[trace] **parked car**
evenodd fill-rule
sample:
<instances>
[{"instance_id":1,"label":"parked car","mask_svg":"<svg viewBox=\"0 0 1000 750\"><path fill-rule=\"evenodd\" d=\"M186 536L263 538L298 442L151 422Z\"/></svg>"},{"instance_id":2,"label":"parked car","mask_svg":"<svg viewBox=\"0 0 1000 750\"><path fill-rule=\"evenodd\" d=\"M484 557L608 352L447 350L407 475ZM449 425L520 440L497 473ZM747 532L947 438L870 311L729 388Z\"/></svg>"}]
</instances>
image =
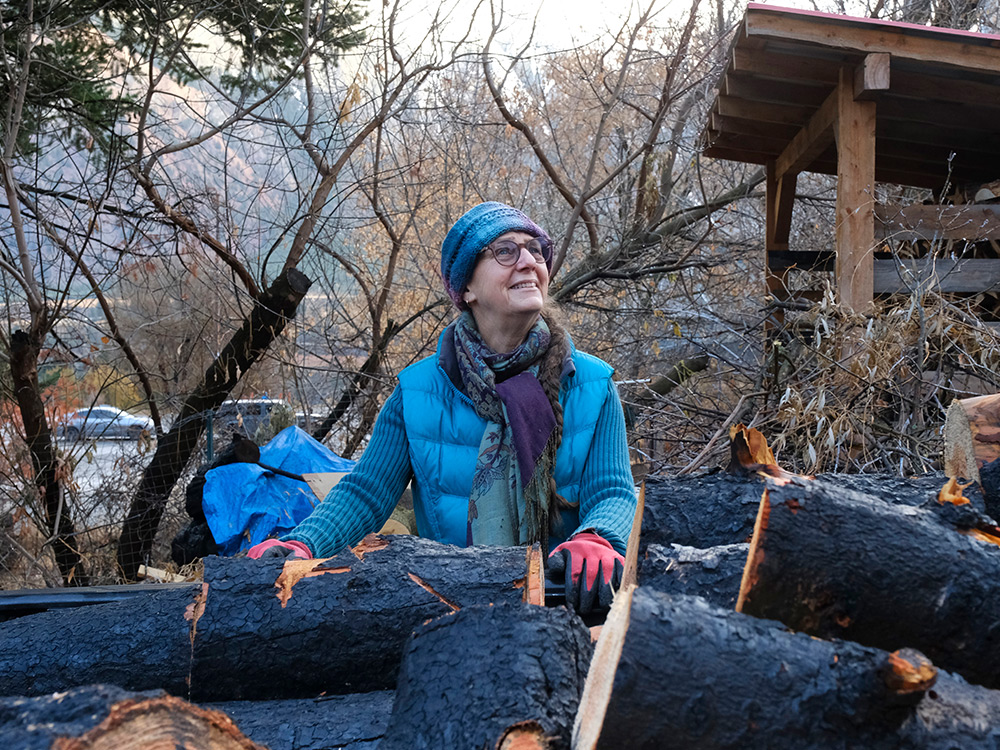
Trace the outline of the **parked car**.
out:
<instances>
[{"instance_id":1,"label":"parked car","mask_svg":"<svg viewBox=\"0 0 1000 750\"><path fill-rule=\"evenodd\" d=\"M228 438L235 432L252 439L261 426L270 424L271 417L278 410L282 410L292 414L291 406L285 401L280 399L256 398L224 401L214 415L214 431L217 436Z\"/></svg>"},{"instance_id":2,"label":"parked car","mask_svg":"<svg viewBox=\"0 0 1000 750\"><path fill-rule=\"evenodd\" d=\"M82 435L91 438L123 438L136 439L145 431L152 433L154 428L152 420L147 416L133 414L111 406L102 405L70 412L60 423L56 434L74 441Z\"/></svg>"}]
</instances>

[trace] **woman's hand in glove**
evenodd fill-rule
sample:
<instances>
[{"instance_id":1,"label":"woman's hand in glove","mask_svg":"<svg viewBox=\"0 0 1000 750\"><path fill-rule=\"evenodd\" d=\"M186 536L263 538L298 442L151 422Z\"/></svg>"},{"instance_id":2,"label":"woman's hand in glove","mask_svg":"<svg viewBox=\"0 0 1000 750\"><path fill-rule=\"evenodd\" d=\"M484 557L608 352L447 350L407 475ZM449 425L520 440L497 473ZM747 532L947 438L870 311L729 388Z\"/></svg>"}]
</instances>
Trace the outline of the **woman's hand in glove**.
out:
<instances>
[{"instance_id":1,"label":"woman's hand in glove","mask_svg":"<svg viewBox=\"0 0 1000 750\"><path fill-rule=\"evenodd\" d=\"M620 586L624 570L624 557L614 550L609 542L593 532L581 532L555 548L548 558L549 577L555 579L560 575L565 575L565 596L567 604L581 614L609 609L615 591Z\"/></svg>"},{"instance_id":2,"label":"woman's hand in glove","mask_svg":"<svg viewBox=\"0 0 1000 750\"><path fill-rule=\"evenodd\" d=\"M286 558L290 557L308 559L312 559L313 555L309 549L304 543L297 541L280 541L276 539L268 539L248 549L247 556L254 559L269 558Z\"/></svg>"}]
</instances>

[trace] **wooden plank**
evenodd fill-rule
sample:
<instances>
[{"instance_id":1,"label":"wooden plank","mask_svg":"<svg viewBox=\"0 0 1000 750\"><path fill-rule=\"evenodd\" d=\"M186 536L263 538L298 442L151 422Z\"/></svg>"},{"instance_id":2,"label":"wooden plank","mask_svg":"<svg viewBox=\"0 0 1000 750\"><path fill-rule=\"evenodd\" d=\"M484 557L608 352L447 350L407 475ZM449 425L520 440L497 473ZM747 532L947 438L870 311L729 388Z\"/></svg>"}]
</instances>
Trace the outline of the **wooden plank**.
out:
<instances>
[{"instance_id":1,"label":"wooden plank","mask_svg":"<svg viewBox=\"0 0 1000 750\"><path fill-rule=\"evenodd\" d=\"M729 72L724 77L720 85L720 94L744 99L777 104L786 104L792 102L819 107L829 94L829 85L813 85L783 81L776 85L775 81L766 81L750 76Z\"/></svg>"},{"instance_id":2,"label":"wooden plank","mask_svg":"<svg viewBox=\"0 0 1000 750\"><path fill-rule=\"evenodd\" d=\"M707 130L734 135L757 137L776 136L790 141L801 130L801 126L797 124L791 124L764 122L757 120L724 116L713 112L709 117L709 124Z\"/></svg>"},{"instance_id":3,"label":"wooden plank","mask_svg":"<svg viewBox=\"0 0 1000 750\"><path fill-rule=\"evenodd\" d=\"M1000 108L1000 101L996 100L1000 92L1000 87L994 82L987 82L942 76L928 75L925 71L900 69L901 66L893 66L892 75L892 87L894 95L920 100L934 100L934 104L963 105L986 109L993 117Z\"/></svg>"},{"instance_id":4,"label":"wooden plank","mask_svg":"<svg viewBox=\"0 0 1000 750\"><path fill-rule=\"evenodd\" d=\"M871 53L866 55L864 61L855 69L854 90L854 95L856 99L866 100L871 99L890 88L890 55L886 53Z\"/></svg>"},{"instance_id":5,"label":"wooden plank","mask_svg":"<svg viewBox=\"0 0 1000 750\"><path fill-rule=\"evenodd\" d=\"M839 70L844 60L819 59L806 55L782 54L769 49L760 50L737 46L733 51L730 63L731 69L739 73L752 74L762 77L835 86L839 79Z\"/></svg>"},{"instance_id":6,"label":"wooden plank","mask_svg":"<svg viewBox=\"0 0 1000 750\"><path fill-rule=\"evenodd\" d=\"M875 130L876 106L874 102L854 100L853 91L853 72L843 68L838 89L838 111L836 128L838 159L838 185L835 215L836 247L837 251L836 284L839 299L848 308L861 312L870 308L873 297L874 202L875 170Z\"/></svg>"},{"instance_id":7,"label":"wooden plank","mask_svg":"<svg viewBox=\"0 0 1000 750\"><path fill-rule=\"evenodd\" d=\"M837 49L889 53L893 56L932 64L1000 74L1000 43L995 36L912 25L778 8L771 8L754 3L748 6L744 22L747 38L779 39L785 42L794 41Z\"/></svg>"},{"instance_id":8,"label":"wooden plank","mask_svg":"<svg viewBox=\"0 0 1000 750\"><path fill-rule=\"evenodd\" d=\"M878 204L875 208L877 238L905 241L966 240L971 241L1000 240L1000 204L940 205L922 205L898 206Z\"/></svg>"},{"instance_id":9,"label":"wooden plank","mask_svg":"<svg viewBox=\"0 0 1000 750\"><path fill-rule=\"evenodd\" d=\"M838 107L838 89L835 88L826 98L823 103L807 124L785 148L775 162L775 176L779 181L785 174L794 174L809 169L810 165L827 149L834 139L833 127Z\"/></svg>"},{"instance_id":10,"label":"wooden plank","mask_svg":"<svg viewBox=\"0 0 1000 750\"><path fill-rule=\"evenodd\" d=\"M800 127L811 118L816 108L798 104L770 104L737 98L720 93L715 103L714 111L725 117L733 117L767 123L773 123L795 125Z\"/></svg>"},{"instance_id":11,"label":"wooden plank","mask_svg":"<svg viewBox=\"0 0 1000 750\"><path fill-rule=\"evenodd\" d=\"M873 292L880 294L902 293L908 294L917 289L930 290L946 293L976 294L988 291L1000 292L1000 259L972 259L923 258L911 259L876 260L874 264L873 281Z\"/></svg>"}]
</instances>

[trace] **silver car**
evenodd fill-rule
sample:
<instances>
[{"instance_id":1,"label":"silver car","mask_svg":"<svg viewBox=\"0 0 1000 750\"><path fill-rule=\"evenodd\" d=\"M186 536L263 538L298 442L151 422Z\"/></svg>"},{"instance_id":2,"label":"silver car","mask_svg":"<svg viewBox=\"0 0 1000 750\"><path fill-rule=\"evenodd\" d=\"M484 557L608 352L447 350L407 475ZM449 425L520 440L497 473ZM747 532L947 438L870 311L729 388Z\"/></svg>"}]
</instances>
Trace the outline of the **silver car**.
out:
<instances>
[{"instance_id":1,"label":"silver car","mask_svg":"<svg viewBox=\"0 0 1000 750\"><path fill-rule=\"evenodd\" d=\"M153 422L149 417L130 413L111 406L93 406L92 408L71 412L61 421L58 428L58 435L74 441L82 435L91 438L103 439L108 438L121 438L138 439L144 430L153 433Z\"/></svg>"}]
</instances>

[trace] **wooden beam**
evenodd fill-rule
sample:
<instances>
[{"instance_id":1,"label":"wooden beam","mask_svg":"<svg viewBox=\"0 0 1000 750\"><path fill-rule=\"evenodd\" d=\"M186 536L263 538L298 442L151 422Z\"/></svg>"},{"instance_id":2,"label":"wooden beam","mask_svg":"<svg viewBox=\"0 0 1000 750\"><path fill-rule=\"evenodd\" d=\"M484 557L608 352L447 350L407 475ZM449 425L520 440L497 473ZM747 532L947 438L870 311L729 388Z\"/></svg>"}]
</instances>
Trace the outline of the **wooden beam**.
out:
<instances>
[{"instance_id":1,"label":"wooden beam","mask_svg":"<svg viewBox=\"0 0 1000 750\"><path fill-rule=\"evenodd\" d=\"M766 215L765 244L766 252L788 250L788 245L795 190L798 172L778 172L774 162L768 162L766 173Z\"/></svg>"},{"instance_id":2,"label":"wooden beam","mask_svg":"<svg viewBox=\"0 0 1000 750\"><path fill-rule=\"evenodd\" d=\"M876 226L877 239L893 239L903 241L966 240L971 241L1000 240L1000 204L940 205L922 205L896 206L879 204L875 206Z\"/></svg>"},{"instance_id":3,"label":"wooden beam","mask_svg":"<svg viewBox=\"0 0 1000 750\"><path fill-rule=\"evenodd\" d=\"M976 72L1000 74L1000 48L995 36L911 25L792 10L785 8L771 8L751 3L746 12L743 27L748 38L774 39L784 42L796 41L831 48L855 51L884 52L900 58L971 70Z\"/></svg>"},{"instance_id":4,"label":"wooden beam","mask_svg":"<svg viewBox=\"0 0 1000 750\"><path fill-rule=\"evenodd\" d=\"M709 117L708 130L743 136L758 137L776 136L791 141L802 127L792 124L769 123L741 118L727 117L713 112Z\"/></svg>"},{"instance_id":5,"label":"wooden beam","mask_svg":"<svg viewBox=\"0 0 1000 750\"><path fill-rule=\"evenodd\" d=\"M845 60L818 59L812 56L777 53L769 50L754 50L738 46L733 49L730 65L735 72L792 81L835 86L839 79L839 69Z\"/></svg>"},{"instance_id":6,"label":"wooden beam","mask_svg":"<svg viewBox=\"0 0 1000 750\"><path fill-rule=\"evenodd\" d=\"M872 303L873 295L874 205L875 167L875 134L876 106L874 102L854 100L853 72L846 68L841 71L837 94L838 103L836 129L838 160L838 183L835 218L837 260L836 283L839 299L847 307L859 312L869 309Z\"/></svg>"},{"instance_id":7,"label":"wooden beam","mask_svg":"<svg viewBox=\"0 0 1000 750\"><path fill-rule=\"evenodd\" d=\"M925 70L906 70L900 65L894 65L892 69L892 87L894 95L921 100L934 99L936 105L945 104L959 104L984 109L993 115L1000 106L997 99L1000 88L994 81L978 81L946 76L929 75Z\"/></svg>"},{"instance_id":8,"label":"wooden beam","mask_svg":"<svg viewBox=\"0 0 1000 750\"><path fill-rule=\"evenodd\" d=\"M787 251L797 178L797 172L778 172L774 161L768 161L766 169L766 211L765 234L765 286L767 294L774 295L787 289L787 269L777 271L772 268L770 257L773 251ZM784 315L779 311L773 315L773 322L779 326L784 323Z\"/></svg>"},{"instance_id":9,"label":"wooden beam","mask_svg":"<svg viewBox=\"0 0 1000 750\"><path fill-rule=\"evenodd\" d=\"M753 101L780 104L795 103L817 107L822 104L829 92L829 85L814 85L801 83L768 81L730 71L724 77L720 85L720 94Z\"/></svg>"},{"instance_id":10,"label":"wooden beam","mask_svg":"<svg viewBox=\"0 0 1000 750\"><path fill-rule=\"evenodd\" d=\"M1000 259L952 259L928 257L917 259L876 260L874 264L873 288L876 294L909 294L916 290L926 291L933 290L943 293L975 294L1000 291Z\"/></svg>"},{"instance_id":11,"label":"wooden beam","mask_svg":"<svg viewBox=\"0 0 1000 750\"><path fill-rule=\"evenodd\" d=\"M770 104L731 97L720 93L715 103L714 111L725 117L733 117L767 123L775 123L796 125L800 127L810 119L816 108L799 104Z\"/></svg>"},{"instance_id":12,"label":"wooden beam","mask_svg":"<svg viewBox=\"0 0 1000 750\"><path fill-rule=\"evenodd\" d=\"M835 122L839 99L838 94L839 88L835 88L827 97L808 123L793 139L777 158L775 164L776 178L780 180L782 176L808 170L811 165L830 145L834 140L833 126Z\"/></svg>"},{"instance_id":13,"label":"wooden beam","mask_svg":"<svg viewBox=\"0 0 1000 750\"><path fill-rule=\"evenodd\" d=\"M890 88L890 55L886 53L869 53L862 63L855 69L854 90L855 99L866 100L871 99Z\"/></svg>"}]
</instances>

